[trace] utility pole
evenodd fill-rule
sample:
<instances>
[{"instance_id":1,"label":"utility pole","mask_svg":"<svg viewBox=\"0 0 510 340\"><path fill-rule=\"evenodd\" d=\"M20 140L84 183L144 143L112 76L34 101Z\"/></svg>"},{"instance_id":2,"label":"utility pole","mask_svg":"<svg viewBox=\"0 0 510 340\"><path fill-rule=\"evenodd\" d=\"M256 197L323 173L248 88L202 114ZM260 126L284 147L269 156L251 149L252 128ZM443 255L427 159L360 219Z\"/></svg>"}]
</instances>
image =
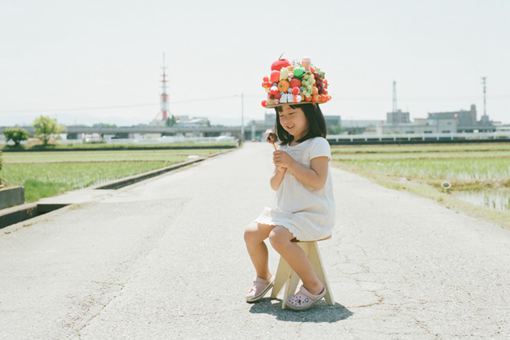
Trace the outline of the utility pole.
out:
<instances>
[{"instance_id":1,"label":"utility pole","mask_svg":"<svg viewBox=\"0 0 510 340\"><path fill-rule=\"evenodd\" d=\"M167 86L166 69L166 65L165 54L163 51L163 66L161 67L162 71L161 89L162 91L160 97L160 106L161 110L162 120L165 124L168 117L168 100L169 98L167 92Z\"/></svg>"},{"instance_id":2,"label":"utility pole","mask_svg":"<svg viewBox=\"0 0 510 340\"><path fill-rule=\"evenodd\" d=\"M393 81L393 107L392 112L396 112L397 110L397 94L396 85L396 81Z\"/></svg>"},{"instance_id":3,"label":"utility pole","mask_svg":"<svg viewBox=\"0 0 510 340\"><path fill-rule=\"evenodd\" d=\"M241 93L241 143L244 143L244 93Z\"/></svg>"},{"instance_id":4,"label":"utility pole","mask_svg":"<svg viewBox=\"0 0 510 340\"><path fill-rule=\"evenodd\" d=\"M484 109L483 107L484 113L484 119L487 115L486 104L486 81L487 77L485 76L480 79L482 79L483 91L483 103Z\"/></svg>"}]
</instances>

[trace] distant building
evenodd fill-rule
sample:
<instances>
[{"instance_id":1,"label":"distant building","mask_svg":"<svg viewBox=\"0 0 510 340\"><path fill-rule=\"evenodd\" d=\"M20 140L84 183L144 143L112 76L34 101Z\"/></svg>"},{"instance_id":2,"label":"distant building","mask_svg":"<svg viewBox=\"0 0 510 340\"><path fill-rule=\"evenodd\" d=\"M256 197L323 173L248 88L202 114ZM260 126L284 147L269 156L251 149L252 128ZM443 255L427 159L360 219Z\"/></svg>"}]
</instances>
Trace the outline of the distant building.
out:
<instances>
[{"instance_id":1,"label":"distant building","mask_svg":"<svg viewBox=\"0 0 510 340\"><path fill-rule=\"evenodd\" d=\"M353 120L343 119L342 122L342 130L349 134L361 134L367 132L373 132L380 133L380 128L384 121L382 120Z\"/></svg>"},{"instance_id":2,"label":"distant building","mask_svg":"<svg viewBox=\"0 0 510 340\"><path fill-rule=\"evenodd\" d=\"M337 135L342 133L342 126L341 128L342 123L341 116L337 115L325 115L326 131L327 135Z\"/></svg>"},{"instance_id":3,"label":"distant building","mask_svg":"<svg viewBox=\"0 0 510 340\"><path fill-rule=\"evenodd\" d=\"M326 124L328 127L335 126L341 126L342 124L341 116L337 115L326 115L324 116Z\"/></svg>"},{"instance_id":4,"label":"distant building","mask_svg":"<svg viewBox=\"0 0 510 340\"><path fill-rule=\"evenodd\" d=\"M501 122L495 122L496 133L497 132L510 132L510 124L504 124Z\"/></svg>"},{"instance_id":5,"label":"distant building","mask_svg":"<svg viewBox=\"0 0 510 340\"><path fill-rule=\"evenodd\" d=\"M191 118L187 115L182 115L180 116L175 116L176 120L176 125L175 123L174 127L206 127L211 126L209 119L205 117L193 117Z\"/></svg>"},{"instance_id":6,"label":"distant building","mask_svg":"<svg viewBox=\"0 0 510 340\"><path fill-rule=\"evenodd\" d=\"M403 124L410 123L410 116L409 112L404 112L399 109L399 110L391 112L386 113L386 123L389 124Z\"/></svg>"},{"instance_id":7,"label":"distant building","mask_svg":"<svg viewBox=\"0 0 510 340\"><path fill-rule=\"evenodd\" d=\"M265 113L264 122L265 125L269 125L273 126L276 122L276 113Z\"/></svg>"},{"instance_id":8,"label":"distant building","mask_svg":"<svg viewBox=\"0 0 510 340\"><path fill-rule=\"evenodd\" d=\"M331 126L341 126L341 116L337 115L326 115L324 116L326 124L326 125ZM274 126L274 125L276 121L276 113L265 113L264 120L264 124L270 126ZM256 122L259 123L259 121Z\"/></svg>"},{"instance_id":9,"label":"distant building","mask_svg":"<svg viewBox=\"0 0 510 340\"><path fill-rule=\"evenodd\" d=\"M456 132L457 126L455 120L449 119L434 119L436 120L419 119L419 120L411 123L397 124L384 124L382 127L382 134L416 134L439 133L451 133Z\"/></svg>"},{"instance_id":10,"label":"distant building","mask_svg":"<svg viewBox=\"0 0 510 340\"><path fill-rule=\"evenodd\" d=\"M263 120L250 120L247 125L248 129L247 128L248 133L247 137L253 140L260 140L264 131L269 128L274 129L276 125L276 113L269 113L265 112ZM324 116L327 128L328 129L327 134L335 134L339 130L342 123L341 116L337 115L327 115Z\"/></svg>"},{"instance_id":11,"label":"distant building","mask_svg":"<svg viewBox=\"0 0 510 340\"><path fill-rule=\"evenodd\" d=\"M455 116L451 117L448 115L431 117L429 113L429 116L426 121L426 127L424 133L450 133L463 132L459 130L459 125L458 127L459 121Z\"/></svg>"},{"instance_id":12,"label":"distant building","mask_svg":"<svg viewBox=\"0 0 510 340\"><path fill-rule=\"evenodd\" d=\"M428 116L427 121L429 121L430 125L445 126L445 124L455 126L456 130L455 132L475 132L473 131L486 132L495 131L495 127L487 116L483 115L481 120L477 122L477 114L476 107L473 103L469 110L463 110L447 112L429 113Z\"/></svg>"},{"instance_id":13,"label":"distant building","mask_svg":"<svg viewBox=\"0 0 510 340\"><path fill-rule=\"evenodd\" d=\"M496 130L495 126L487 116L482 116L481 120L477 121L476 105L472 104L469 110L463 110L447 112L428 113L428 118L416 118L413 123L409 122L401 123L393 123L386 122L383 127L383 133L388 134L421 134L432 133L485 132L491 132ZM399 119L401 118L405 120L405 116L401 116L397 118L392 116L392 119Z\"/></svg>"}]
</instances>

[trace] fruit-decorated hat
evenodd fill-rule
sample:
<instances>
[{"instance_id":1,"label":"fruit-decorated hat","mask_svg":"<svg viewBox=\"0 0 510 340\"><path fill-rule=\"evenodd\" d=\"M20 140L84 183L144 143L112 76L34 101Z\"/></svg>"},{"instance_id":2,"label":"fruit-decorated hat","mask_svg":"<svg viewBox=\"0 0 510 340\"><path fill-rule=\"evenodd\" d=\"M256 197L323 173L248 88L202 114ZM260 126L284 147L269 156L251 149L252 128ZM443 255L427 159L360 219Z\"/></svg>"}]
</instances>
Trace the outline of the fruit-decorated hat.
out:
<instances>
[{"instance_id":1,"label":"fruit-decorated hat","mask_svg":"<svg viewBox=\"0 0 510 340\"><path fill-rule=\"evenodd\" d=\"M331 98L327 90L328 86L328 82L325 78L325 73L315 66L311 64L310 58L303 58L301 62L292 61L292 63L281 57L272 64L270 76L264 76L262 86L267 93L267 98L261 102L263 107L271 108L287 104L295 104L317 103L319 104L328 102Z\"/></svg>"}]
</instances>

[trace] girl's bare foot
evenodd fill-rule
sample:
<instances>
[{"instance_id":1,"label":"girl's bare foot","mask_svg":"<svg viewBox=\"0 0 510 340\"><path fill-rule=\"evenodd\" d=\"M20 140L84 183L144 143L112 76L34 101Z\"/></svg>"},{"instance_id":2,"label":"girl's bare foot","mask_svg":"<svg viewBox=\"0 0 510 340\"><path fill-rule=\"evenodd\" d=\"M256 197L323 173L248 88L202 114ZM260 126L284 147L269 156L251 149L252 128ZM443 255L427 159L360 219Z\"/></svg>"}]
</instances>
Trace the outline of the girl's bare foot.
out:
<instances>
[{"instance_id":1,"label":"girl's bare foot","mask_svg":"<svg viewBox=\"0 0 510 340\"><path fill-rule=\"evenodd\" d=\"M271 281L272 276L273 275L269 274L266 276L259 276L257 275L258 277L263 279L269 282L270 281Z\"/></svg>"}]
</instances>

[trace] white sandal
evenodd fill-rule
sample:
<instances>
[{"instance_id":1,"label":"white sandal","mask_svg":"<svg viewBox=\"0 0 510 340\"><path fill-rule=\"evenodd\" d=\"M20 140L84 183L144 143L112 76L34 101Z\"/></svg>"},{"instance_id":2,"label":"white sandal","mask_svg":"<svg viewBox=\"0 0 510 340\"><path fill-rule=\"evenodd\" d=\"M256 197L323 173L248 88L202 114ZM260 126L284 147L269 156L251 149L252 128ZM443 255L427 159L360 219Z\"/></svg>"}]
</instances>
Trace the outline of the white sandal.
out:
<instances>
[{"instance_id":1,"label":"white sandal","mask_svg":"<svg viewBox=\"0 0 510 340\"><path fill-rule=\"evenodd\" d=\"M294 310L299 310L299 311L308 309L325 296L326 292L326 287L324 286L322 291L318 295L313 294L309 291L302 285L297 293L288 297L286 301L286 306Z\"/></svg>"}]
</instances>

